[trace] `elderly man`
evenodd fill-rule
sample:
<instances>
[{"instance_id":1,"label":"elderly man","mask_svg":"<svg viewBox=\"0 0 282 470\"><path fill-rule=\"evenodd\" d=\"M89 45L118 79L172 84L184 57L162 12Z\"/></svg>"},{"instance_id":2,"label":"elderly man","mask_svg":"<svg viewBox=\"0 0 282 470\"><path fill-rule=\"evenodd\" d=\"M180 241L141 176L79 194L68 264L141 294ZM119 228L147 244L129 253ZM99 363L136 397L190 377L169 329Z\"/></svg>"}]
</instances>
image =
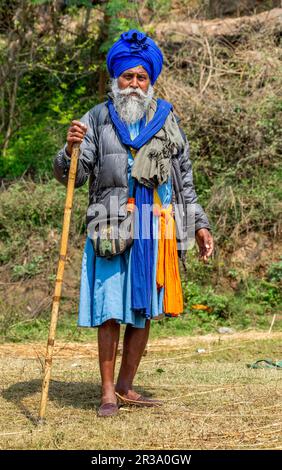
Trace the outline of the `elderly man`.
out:
<instances>
[{"instance_id":1,"label":"elderly man","mask_svg":"<svg viewBox=\"0 0 282 470\"><path fill-rule=\"evenodd\" d=\"M163 402L140 395L133 388L133 381L148 339L151 320L177 316L183 313L183 301L177 256L184 258L186 251L177 245L180 236L175 223L178 204L184 203L183 218L189 205L194 207L194 227L201 258L206 261L213 251L213 241L208 220L202 208L197 202L197 197L194 189L188 142L178 123L171 104L163 100L154 98L154 84L162 69L163 61L162 53L153 40L137 30L132 30L122 34L107 54L107 65L112 81L108 101L94 107L78 121L73 121L68 131L66 144L54 160L54 173L59 182L67 185L72 147L75 142L81 144L75 186L80 187L89 179L89 203L86 219L88 232L82 260L78 326L98 327L98 344L102 391L98 417L112 416L117 413L120 404L131 404L137 406L160 406ZM134 221L134 240L124 249L105 257L94 241L90 226L97 218L98 205L102 204L108 214L110 197L115 197L118 202L114 219L125 220L131 203L136 209ZM126 324L121 365L117 381L114 385L115 364L120 332L120 324ZM170 222L171 236L166 236L166 229ZM154 208L148 212L142 210L144 206Z\"/></svg>"}]
</instances>

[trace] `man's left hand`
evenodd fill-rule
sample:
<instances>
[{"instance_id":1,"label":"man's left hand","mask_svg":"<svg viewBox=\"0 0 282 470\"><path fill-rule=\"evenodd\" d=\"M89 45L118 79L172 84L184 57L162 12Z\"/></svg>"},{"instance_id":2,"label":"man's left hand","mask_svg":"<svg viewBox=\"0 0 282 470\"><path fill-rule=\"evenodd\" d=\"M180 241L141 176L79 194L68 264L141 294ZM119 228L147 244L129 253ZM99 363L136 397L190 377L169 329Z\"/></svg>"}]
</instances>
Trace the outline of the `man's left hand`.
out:
<instances>
[{"instance_id":1,"label":"man's left hand","mask_svg":"<svg viewBox=\"0 0 282 470\"><path fill-rule=\"evenodd\" d=\"M202 260L206 263L213 252L214 246L213 238L209 230L205 228L204 228L197 230L195 235L197 243L199 247L199 256L200 260Z\"/></svg>"}]
</instances>

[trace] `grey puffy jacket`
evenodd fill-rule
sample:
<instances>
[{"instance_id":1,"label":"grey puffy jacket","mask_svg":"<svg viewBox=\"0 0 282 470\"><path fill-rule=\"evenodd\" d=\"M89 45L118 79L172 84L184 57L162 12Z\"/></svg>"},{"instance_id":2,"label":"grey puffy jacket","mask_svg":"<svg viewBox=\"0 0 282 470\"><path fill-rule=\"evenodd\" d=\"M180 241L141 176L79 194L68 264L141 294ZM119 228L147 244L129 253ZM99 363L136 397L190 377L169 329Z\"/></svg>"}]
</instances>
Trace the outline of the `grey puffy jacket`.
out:
<instances>
[{"instance_id":1,"label":"grey puffy jacket","mask_svg":"<svg viewBox=\"0 0 282 470\"><path fill-rule=\"evenodd\" d=\"M126 216L126 208L128 196L128 148L120 140L109 115L105 102L94 107L79 120L87 126L87 132L80 148L76 178L75 187L80 187L89 179L89 203L86 216L86 226L95 217L95 204L103 204L107 207L109 199L109 195L118 197L118 217L122 219ZM189 156L189 142L181 129L185 142L185 146L174 161L175 173L179 174L178 184L174 184L174 194L176 203L184 200L186 204L194 207L195 215L195 231L201 228L210 228L207 217L201 206L197 202L197 197L193 183L192 166ZM65 145L59 152L55 158L53 164L54 175L59 182L67 186L70 158L67 154Z\"/></svg>"}]
</instances>

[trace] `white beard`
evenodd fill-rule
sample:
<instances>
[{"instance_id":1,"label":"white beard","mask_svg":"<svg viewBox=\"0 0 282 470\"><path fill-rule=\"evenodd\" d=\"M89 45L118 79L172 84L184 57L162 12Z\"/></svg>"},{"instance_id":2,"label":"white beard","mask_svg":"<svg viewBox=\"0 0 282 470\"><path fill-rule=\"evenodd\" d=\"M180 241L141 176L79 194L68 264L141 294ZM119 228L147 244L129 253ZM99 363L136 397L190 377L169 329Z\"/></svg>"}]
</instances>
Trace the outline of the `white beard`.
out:
<instances>
[{"instance_id":1,"label":"white beard","mask_svg":"<svg viewBox=\"0 0 282 470\"><path fill-rule=\"evenodd\" d=\"M147 93L143 92L140 88L134 89L136 88L129 87L124 89L120 89L118 85L118 78L112 79L111 88L113 96L113 103L116 110L122 120L127 123L130 124L134 123L139 120L143 117L150 104L154 94L154 90L152 85L150 83ZM139 96L130 96L131 92L137 93Z\"/></svg>"}]
</instances>

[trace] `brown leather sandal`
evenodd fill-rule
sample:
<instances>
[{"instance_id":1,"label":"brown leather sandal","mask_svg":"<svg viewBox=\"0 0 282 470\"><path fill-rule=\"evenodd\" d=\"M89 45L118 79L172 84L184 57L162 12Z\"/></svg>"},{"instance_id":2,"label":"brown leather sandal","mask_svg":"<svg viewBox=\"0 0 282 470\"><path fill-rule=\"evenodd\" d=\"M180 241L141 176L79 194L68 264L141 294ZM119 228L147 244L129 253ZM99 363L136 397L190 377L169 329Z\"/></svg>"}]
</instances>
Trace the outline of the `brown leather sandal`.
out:
<instances>
[{"instance_id":1,"label":"brown leather sandal","mask_svg":"<svg viewBox=\"0 0 282 470\"><path fill-rule=\"evenodd\" d=\"M136 399L135 400L131 399L119 394L118 392L115 392L116 395L120 404L124 404L137 406L142 407L159 407L163 405L163 401L159 400L153 399L148 398L141 395Z\"/></svg>"},{"instance_id":2,"label":"brown leather sandal","mask_svg":"<svg viewBox=\"0 0 282 470\"><path fill-rule=\"evenodd\" d=\"M115 416L118 412L118 405L114 403L105 403L101 405L100 406L97 413L98 418L99 417L108 417Z\"/></svg>"}]
</instances>

